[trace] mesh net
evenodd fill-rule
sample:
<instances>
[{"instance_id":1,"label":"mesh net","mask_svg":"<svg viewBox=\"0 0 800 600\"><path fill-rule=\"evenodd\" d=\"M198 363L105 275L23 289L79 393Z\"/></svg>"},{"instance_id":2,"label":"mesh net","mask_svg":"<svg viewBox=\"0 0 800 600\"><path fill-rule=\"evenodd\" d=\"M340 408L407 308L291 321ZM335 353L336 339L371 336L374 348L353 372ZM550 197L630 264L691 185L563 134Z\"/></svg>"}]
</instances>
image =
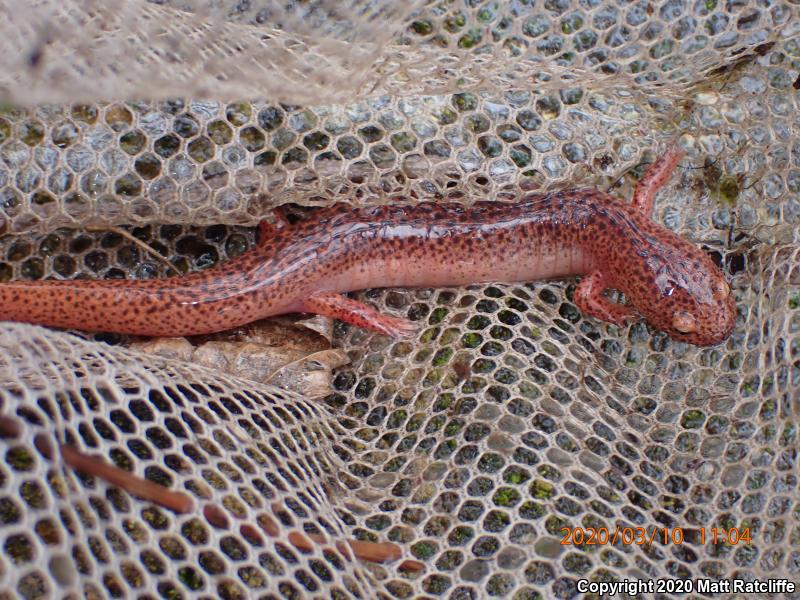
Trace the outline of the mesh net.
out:
<instances>
[{"instance_id":1,"label":"mesh net","mask_svg":"<svg viewBox=\"0 0 800 600\"><path fill-rule=\"evenodd\" d=\"M731 277L739 311L738 327L725 345L703 350L679 344L638 324L621 330L582 317L571 301L573 284L551 283L438 290L376 290L357 294L387 313L422 322L418 338L402 342L337 325L335 340L352 361L333 376L334 394L316 401L206 369L107 345L109 335L86 339L27 326L0 324L1 412L24 425L16 438L3 441L0 481L0 588L13 597L323 597L573 598L576 580L666 577L800 578L798 423L800 419L800 144L799 140L800 8L793 2L437 2L207 2L43 2L17 7L3 2L9 19L0 25L0 87L7 101L0 115L0 206L7 235L0 240L0 279L58 277L151 277L165 274L163 266L114 233L74 232L74 227L132 225L132 232L186 269L200 268L251 246L254 226L272 205L440 201L512 200L522 192L585 184L608 189L628 198L640 166L679 135L689 155L657 202L655 219L717 255ZM67 468L34 443L42 433L191 497L193 510L178 515ZM683 544L563 546L561 527L609 527L683 527ZM348 541L393 542L419 569L401 559L377 565L355 559ZM709 540L711 527L750 529L751 544Z\"/></svg>"}]
</instances>

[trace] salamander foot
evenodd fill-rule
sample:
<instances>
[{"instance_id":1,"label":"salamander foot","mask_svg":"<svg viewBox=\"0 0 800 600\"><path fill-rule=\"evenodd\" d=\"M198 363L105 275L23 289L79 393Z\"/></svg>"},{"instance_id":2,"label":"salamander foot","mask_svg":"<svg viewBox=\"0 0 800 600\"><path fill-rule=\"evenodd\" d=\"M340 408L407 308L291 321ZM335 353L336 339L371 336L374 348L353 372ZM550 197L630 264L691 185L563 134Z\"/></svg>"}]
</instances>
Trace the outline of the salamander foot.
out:
<instances>
[{"instance_id":1,"label":"salamander foot","mask_svg":"<svg viewBox=\"0 0 800 600\"><path fill-rule=\"evenodd\" d=\"M419 330L419 325L411 321L382 314L375 309L367 305L339 294L331 292L322 292L312 296L303 302L303 307L305 311L337 319L346 323L394 337L413 337Z\"/></svg>"},{"instance_id":2,"label":"salamander foot","mask_svg":"<svg viewBox=\"0 0 800 600\"><path fill-rule=\"evenodd\" d=\"M644 216L651 217L656 194L668 180L680 161L685 155L683 149L676 144L672 144L667 150L663 156L658 159L650 166L636 186L633 197L632 203Z\"/></svg>"},{"instance_id":3,"label":"salamander foot","mask_svg":"<svg viewBox=\"0 0 800 600\"><path fill-rule=\"evenodd\" d=\"M603 274L597 271L584 277L579 284L575 292L573 299L578 308L586 315L623 327L629 322L634 322L640 320L640 316L630 307L609 300L603 293L606 288Z\"/></svg>"}]
</instances>

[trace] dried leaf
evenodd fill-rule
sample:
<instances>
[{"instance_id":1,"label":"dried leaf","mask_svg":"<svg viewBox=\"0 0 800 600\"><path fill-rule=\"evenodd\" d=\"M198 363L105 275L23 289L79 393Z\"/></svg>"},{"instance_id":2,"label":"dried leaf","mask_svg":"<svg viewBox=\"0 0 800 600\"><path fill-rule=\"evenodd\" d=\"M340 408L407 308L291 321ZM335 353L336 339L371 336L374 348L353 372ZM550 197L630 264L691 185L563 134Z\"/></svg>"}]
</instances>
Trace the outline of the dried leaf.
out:
<instances>
[{"instance_id":1,"label":"dried leaf","mask_svg":"<svg viewBox=\"0 0 800 600\"><path fill-rule=\"evenodd\" d=\"M267 383L302 394L308 398L322 397L331 393L332 370L349 362L349 357L344 351L329 348L333 329L331 319L316 317L300 321L290 317L277 317L218 334L190 338L158 338L131 344L135 349L164 357L198 364L251 380Z\"/></svg>"}]
</instances>

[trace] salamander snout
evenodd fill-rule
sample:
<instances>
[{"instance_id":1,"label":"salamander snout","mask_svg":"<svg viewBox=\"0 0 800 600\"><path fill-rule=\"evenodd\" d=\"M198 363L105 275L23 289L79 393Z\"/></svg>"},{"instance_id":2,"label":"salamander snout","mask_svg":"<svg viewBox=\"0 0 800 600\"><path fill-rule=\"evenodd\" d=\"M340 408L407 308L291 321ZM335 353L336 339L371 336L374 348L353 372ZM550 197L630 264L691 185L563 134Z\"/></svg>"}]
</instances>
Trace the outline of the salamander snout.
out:
<instances>
[{"instance_id":1,"label":"salamander snout","mask_svg":"<svg viewBox=\"0 0 800 600\"><path fill-rule=\"evenodd\" d=\"M711 346L722 342L730 335L735 325L736 309L730 287L720 272L718 279L714 277L709 287L713 303L703 302L691 297L684 299L683 306L676 309L672 314L670 328L666 330L673 338L700 346ZM702 295L707 298L707 293Z\"/></svg>"},{"instance_id":2,"label":"salamander snout","mask_svg":"<svg viewBox=\"0 0 800 600\"><path fill-rule=\"evenodd\" d=\"M713 263L708 266L709 270L699 274L691 274L688 286L673 289L665 304L670 308L664 313L665 321L661 326L669 335L675 339L699 346L712 346L720 343L729 337L735 325L736 309L733 294L722 272ZM652 323L658 327L660 323Z\"/></svg>"},{"instance_id":3,"label":"salamander snout","mask_svg":"<svg viewBox=\"0 0 800 600\"><path fill-rule=\"evenodd\" d=\"M689 248L685 248L680 259L649 261L647 266L641 265L647 274L644 278L634 278L625 291L633 305L651 325L667 333L674 339L699 346L712 346L720 343L729 337L735 325L736 309L733 293L721 270L702 252L693 248L690 255L685 254Z\"/></svg>"}]
</instances>

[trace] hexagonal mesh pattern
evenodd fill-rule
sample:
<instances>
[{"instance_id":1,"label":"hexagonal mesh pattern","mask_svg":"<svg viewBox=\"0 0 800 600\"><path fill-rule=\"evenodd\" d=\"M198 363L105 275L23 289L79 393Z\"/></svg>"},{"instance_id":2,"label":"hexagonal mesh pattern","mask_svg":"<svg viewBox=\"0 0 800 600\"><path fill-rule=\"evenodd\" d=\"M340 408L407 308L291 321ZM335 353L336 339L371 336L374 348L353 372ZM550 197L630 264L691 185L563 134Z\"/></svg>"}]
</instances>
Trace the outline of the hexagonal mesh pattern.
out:
<instances>
[{"instance_id":1,"label":"hexagonal mesh pattern","mask_svg":"<svg viewBox=\"0 0 800 600\"><path fill-rule=\"evenodd\" d=\"M401 30L366 66L351 55L375 46L352 41L336 54L336 43L326 56L338 56L356 72L339 75L301 43L291 50L320 69L267 68L274 56L269 46L252 69L244 33L235 38L243 46L229 57L218 45L208 59L208 38L248 20L283 25L282 35L264 28L258 35L265 40L286 35L289 16L303 5L288 3L285 17L238 2L226 21L215 11L191 14L146 3L76 3L68 18L59 18L67 4L59 1L15 12L0 42L13 46L1 52L0 91L20 103L60 98L74 103L88 94L86 64L76 72L61 62L91 56L98 86L90 97L215 93L216 97L260 97L270 92L271 102L166 101L41 106L27 110L5 107L0 117L0 204L13 233L56 227L159 222L255 224L272 204L296 202L304 204L329 203L334 199L359 203L396 202L401 198L514 199L522 191L582 182L597 185L641 160L654 138L680 131L697 136L698 154L725 159L716 172L729 177L778 178L761 147L787 143L797 56L798 10L787 3L766 8L735 2L665 2L657 11L640 2L622 8L597 3L546 2L544 6L496 2L438 5L389 21L376 32L369 19L397 3L334 3L332 25L349 17L362 25L348 29L356 38ZM175 64L127 46L117 37L104 43L117 53L94 51L79 42L95 35L99 43L112 30L126 40L147 40L154 56L174 45ZM297 17L298 37L308 33L309 20ZM323 19L326 3L311 3ZM772 43L783 40L780 51L767 54ZM175 22L171 36L163 32L164 22ZM115 76L100 67L113 59ZM782 189L775 181L770 192L773 201ZM296 102L325 102L327 104L298 106ZM788 155L770 157L774 161L788 161Z\"/></svg>"},{"instance_id":2,"label":"hexagonal mesh pattern","mask_svg":"<svg viewBox=\"0 0 800 600\"><path fill-rule=\"evenodd\" d=\"M5 446L2 470L3 588L26 598L47 597L64 588L75 588L88 597L120 597L129 589L175 598L194 592L225 598L245 598L257 590L293 595L326 587L333 594L357 593L365 578L349 554L321 547L297 552L286 535L290 529L342 538L345 530L330 503L330 476L336 469L325 450L331 435L324 412L301 398L281 395L252 383L246 387L210 371L151 358L147 364L122 349L87 343L70 336L24 327L3 327L0 343L5 350L0 365L3 382L17 382L2 390L4 413L21 417L28 425L23 437ZM56 435L59 440L99 452L116 465L165 486L189 491L197 512L181 515L134 500L122 491L49 462L34 441L37 430ZM267 544L263 530L274 536ZM213 518L221 508L226 516Z\"/></svg>"},{"instance_id":3,"label":"hexagonal mesh pattern","mask_svg":"<svg viewBox=\"0 0 800 600\"><path fill-rule=\"evenodd\" d=\"M656 3L542 2L384 3L208 3L187 13L173 3L59 3L49 29L35 10L19 11L7 36L1 84L17 102L64 101L24 109L4 106L0 115L0 208L8 234L0 240L0 279L55 277L152 277L166 274L163 266L116 233L74 232L60 227L124 225L186 271L234 256L253 243L252 226L274 205L291 202L313 207L341 200L356 204L486 199L511 202L523 192L585 184L607 189L624 173L618 193L628 196L645 160L679 135L689 155L658 199L654 218L717 255L730 275L740 314L735 332L723 346L703 350L677 343L639 324L622 330L583 317L571 302L572 282L361 292L361 299L424 325L417 339L400 342L339 325L336 340L353 360L334 377L335 394L317 404L264 386L106 345L117 337L82 339L33 327L0 324L0 412L24 424L19 437L3 440L0 467L0 589L20 598L54 597L62 589L89 597L444 597L571 598L576 580L666 577L800 577L800 440L800 181L798 8L791 3L669 2ZM175 515L47 458L34 441L41 433L190 496L193 511ZM561 527L683 527L683 544L563 546ZM376 566L354 560L343 539L393 543L425 568L408 571L401 561ZM700 541L699 528L750 528L752 544ZM129 97L197 94L226 100L95 101L111 92ZM103 41L122 68L109 73L95 54ZM291 532L328 540L298 549ZM85 69L96 69L97 89L87 90ZM293 61L269 70L266 55ZM271 101L227 101L268 94Z\"/></svg>"},{"instance_id":4,"label":"hexagonal mesh pattern","mask_svg":"<svg viewBox=\"0 0 800 600\"><path fill-rule=\"evenodd\" d=\"M577 579L608 580L626 577L797 577L800 542L792 513L798 509L798 384L796 358L800 314L797 303L800 250L792 246L748 257L748 269L733 282L745 323L725 347L703 351L673 344L637 325L621 335L580 316L569 299L573 286L536 285L484 287L457 291L363 294L390 312L414 315L426 324L420 342L389 343L353 330L344 338L356 366L341 372L334 383L340 392L329 399L357 444L339 448L348 470L347 484L371 509L353 516L355 531L366 540L387 538L407 544L412 555L427 562L432 570L414 584L386 574L387 586L401 596L412 589L445 596L573 597ZM683 544L562 546L563 527L655 527L681 528L687 537ZM702 544L698 530L704 527L749 527L758 534L752 545Z\"/></svg>"}]
</instances>

